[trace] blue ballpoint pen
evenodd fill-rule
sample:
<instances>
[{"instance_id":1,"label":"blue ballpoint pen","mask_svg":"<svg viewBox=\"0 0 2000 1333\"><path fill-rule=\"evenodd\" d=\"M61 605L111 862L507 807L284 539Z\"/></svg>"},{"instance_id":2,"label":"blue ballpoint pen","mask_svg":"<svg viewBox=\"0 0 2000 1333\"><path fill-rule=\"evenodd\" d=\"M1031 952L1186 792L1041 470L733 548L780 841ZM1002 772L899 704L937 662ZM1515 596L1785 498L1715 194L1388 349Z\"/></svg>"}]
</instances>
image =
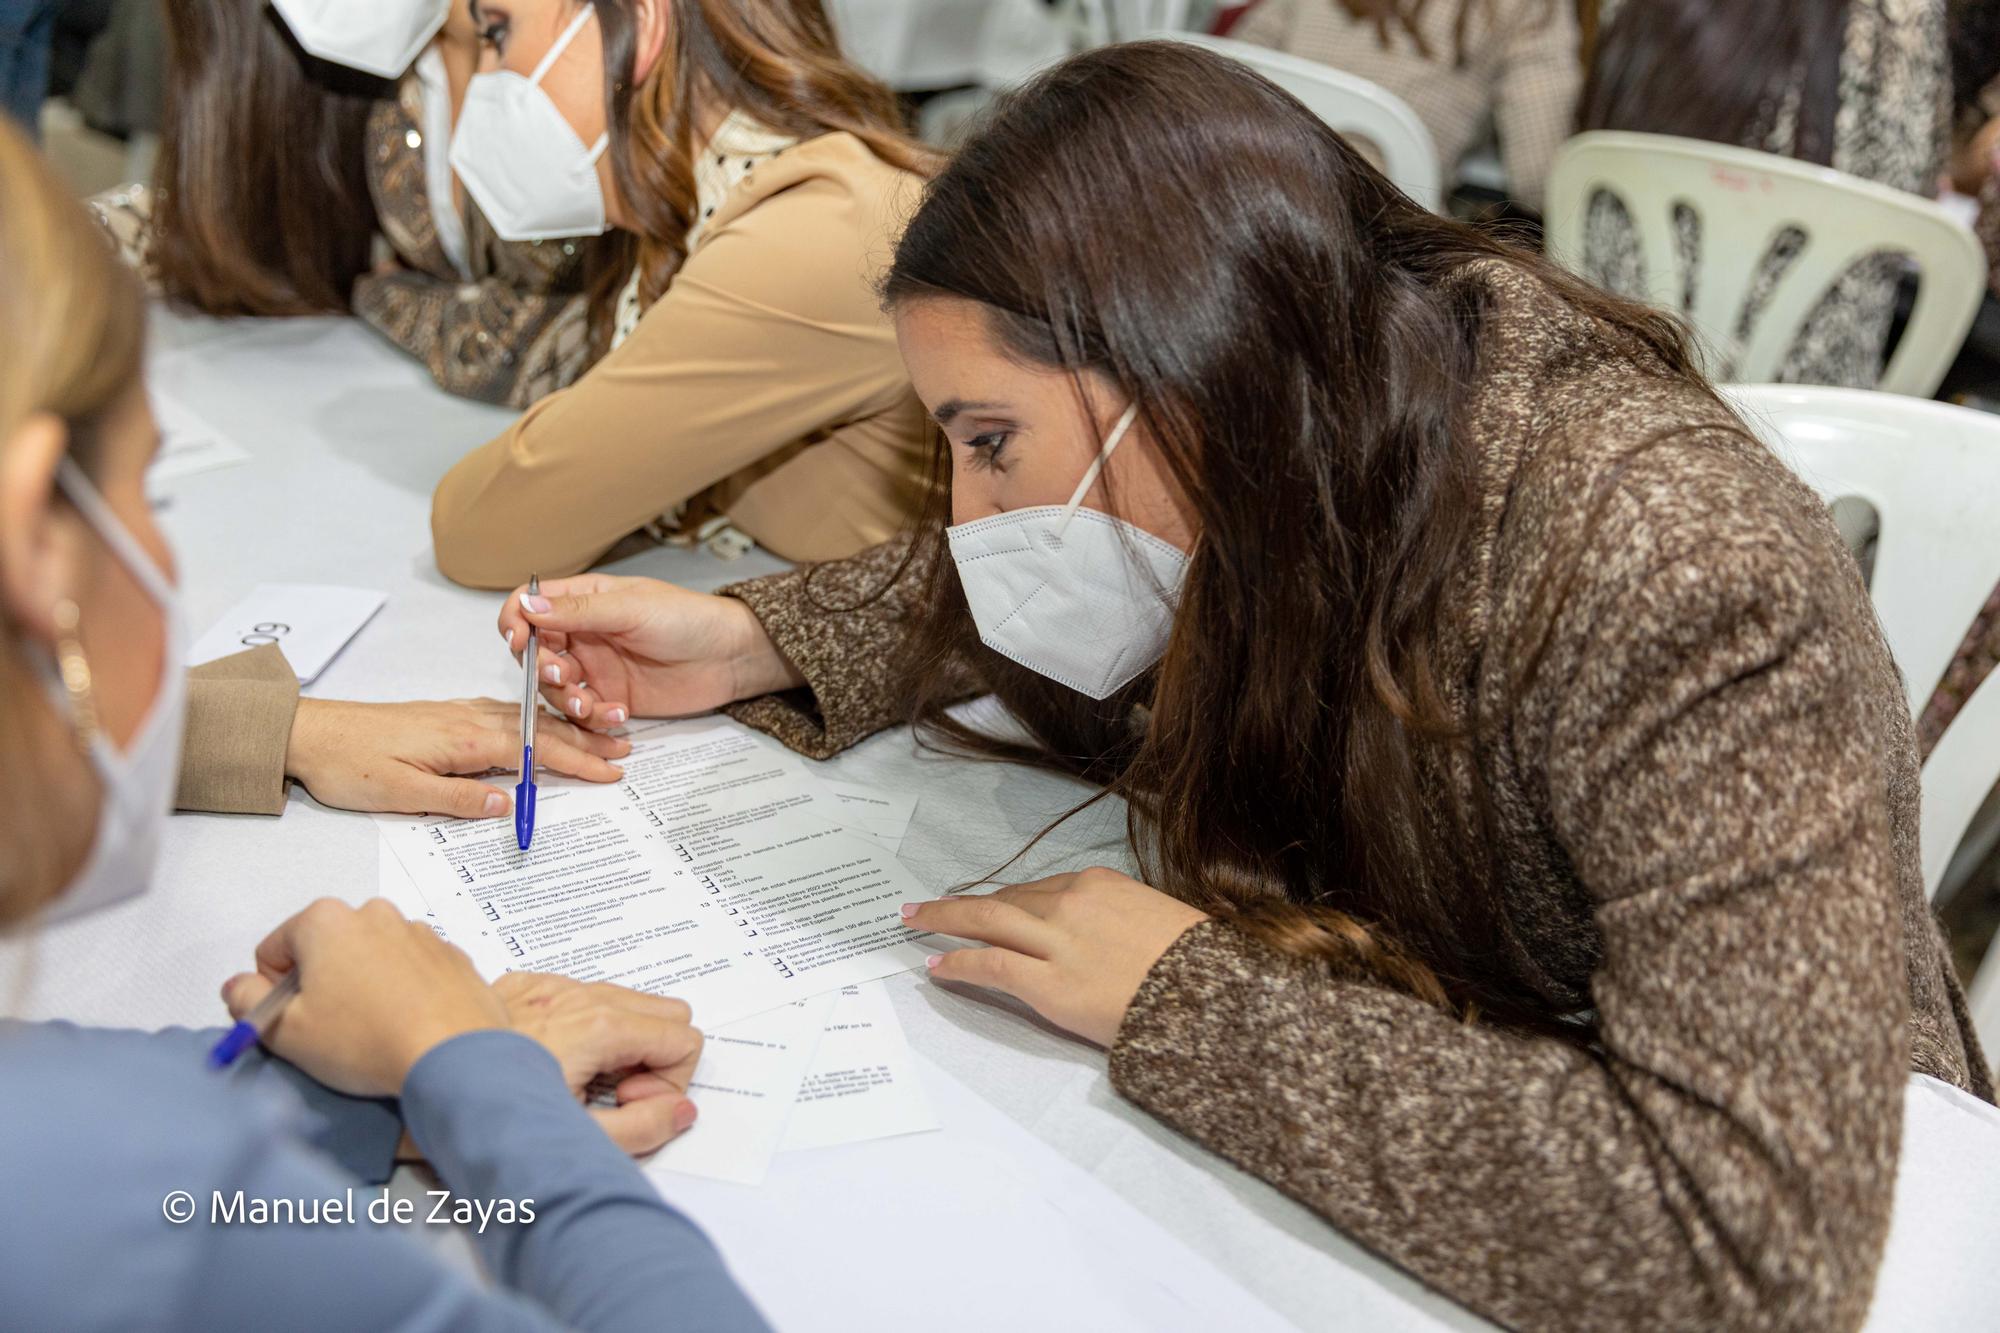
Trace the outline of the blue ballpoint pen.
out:
<instances>
[{"instance_id":1,"label":"blue ballpoint pen","mask_svg":"<svg viewBox=\"0 0 2000 1333\"><path fill-rule=\"evenodd\" d=\"M536 793L533 750L539 701L538 678L538 630L531 622L524 656L525 680L521 720L522 754L520 781L515 789L515 819L518 849L528 850L533 839ZM538 575L531 575L528 590L530 596L539 596Z\"/></svg>"},{"instance_id":2,"label":"blue ballpoint pen","mask_svg":"<svg viewBox=\"0 0 2000 1333\"><path fill-rule=\"evenodd\" d=\"M228 1067L245 1051L257 1044L287 1003L298 993L298 972L295 968L278 980L264 998L223 1036L210 1051L207 1063L210 1068L218 1070Z\"/></svg>"}]
</instances>

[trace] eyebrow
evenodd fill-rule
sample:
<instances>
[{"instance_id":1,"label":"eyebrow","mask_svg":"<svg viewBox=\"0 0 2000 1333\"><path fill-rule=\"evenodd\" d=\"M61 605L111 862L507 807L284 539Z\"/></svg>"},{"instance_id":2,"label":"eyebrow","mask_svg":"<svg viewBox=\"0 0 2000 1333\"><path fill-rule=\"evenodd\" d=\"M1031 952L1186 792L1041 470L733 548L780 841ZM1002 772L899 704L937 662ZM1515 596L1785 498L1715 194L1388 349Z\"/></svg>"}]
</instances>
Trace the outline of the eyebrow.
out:
<instances>
[{"instance_id":1,"label":"eyebrow","mask_svg":"<svg viewBox=\"0 0 2000 1333\"><path fill-rule=\"evenodd\" d=\"M1005 404L983 401L970 402L959 399L951 399L940 406L932 416L939 426L945 426L964 412L976 411L1005 410Z\"/></svg>"}]
</instances>

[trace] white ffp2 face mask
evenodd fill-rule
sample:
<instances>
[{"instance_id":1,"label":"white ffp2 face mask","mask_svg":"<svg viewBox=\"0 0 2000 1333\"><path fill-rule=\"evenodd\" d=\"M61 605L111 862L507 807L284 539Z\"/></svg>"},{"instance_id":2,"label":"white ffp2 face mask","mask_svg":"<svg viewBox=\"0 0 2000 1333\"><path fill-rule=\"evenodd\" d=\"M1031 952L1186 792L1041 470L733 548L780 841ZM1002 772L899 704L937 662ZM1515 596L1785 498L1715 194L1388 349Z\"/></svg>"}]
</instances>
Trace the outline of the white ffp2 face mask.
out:
<instances>
[{"instance_id":1,"label":"white ffp2 face mask","mask_svg":"<svg viewBox=\"0 0 2000 1333\"><path fill-rule=\"evenodd\" d=\"M1123 520L1079 505L1138 413L1136 402L1123 413L1067 505L1014 511L946 529L946 536L970 610L985 645L1042 675L1098 700L1107 697L1160 659L1170 633L1187 556L1171 544Z\"/></svg>"},{"instance_id":2,"label":"white ffp2 face mask","mask_svg":"<svg viewBox=\"0 0 2000 1333\"><path fill-rule=\"evenodd\" d=\"M145 719L122 754L100 730L92 739L91 760L100 778L100 801L92 845L79 873L44 912L45 921L65 920L133 897L148 888L177 786L185 711L186 637L175 590L73 461L64 458L57 474L57 485L160 609L165 627L161 677ZM69 697L58 679L50 687L59 707L68 711Z\"/></svg>"},{"instance_id":3,"label":"white ffp2 face mask","mask_svg":"<svg viewBox=\"0 0 2000 1333\"><path fill-rule=\"evenodd\" d=\"M369 0L358 4L351 0L270 0L302 48L317 57L385 78L399 78L445 23L450 0Z\"/></svg>"},{"instance_id":4,"label":"white ffp2 face mask","mask_svg":"<svg viewBox=\"0 0 2000 1333\"><path fill-rule=\"evenodd\" d=\"M606 230L605 205L595 166L608 144L608 133L587 147L541 87L541 80L595 11L590 5L579 13L526 79L510 70L477 74L468 84L450 152L450 164L502 240L516 242L598 235Z\"/></svg>"}]
</instances>

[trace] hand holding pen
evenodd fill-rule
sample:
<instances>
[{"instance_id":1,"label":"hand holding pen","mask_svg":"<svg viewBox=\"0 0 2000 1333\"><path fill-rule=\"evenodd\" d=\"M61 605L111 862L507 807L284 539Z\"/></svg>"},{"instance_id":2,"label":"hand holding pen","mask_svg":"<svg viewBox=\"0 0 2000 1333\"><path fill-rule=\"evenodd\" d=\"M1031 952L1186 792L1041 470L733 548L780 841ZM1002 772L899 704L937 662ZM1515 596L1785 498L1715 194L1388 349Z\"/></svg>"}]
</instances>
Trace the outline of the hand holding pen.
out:
<instances>
[{"instance_id":1,"label":"hand holding pen","mask_svg":"<svg viewBox=\"0 0 2000 1333\"><path fill-rule=\"evenodd\" d=\"M505 1002L485 983L463 953L441 940L428 926L407 921L391 904L379 899L357 906L329 898L314 902L278 926L256 946L255 969L233 976L224 986L222 996L237 1025L209 1058L212 1066L238 1058L256 1044L334 1090L356 1096L398 1096L409 1069L437 1044L467 1032L511 1025Z\"/></svg>"},{"instance_id":2,"label":"hand holding pen","mask_svg":"<svg viewBox=\"0 0 2000 1333\"><path fill-rule=\"evenodd\" d=\"M280 978L263 997L238 1021L225 1034L210 1051L207 1062L209 1068L219 1070L227 1067L252 1046L257 1045L298 991L298 974L295 968Z\"/></svg>"}]
</instances>

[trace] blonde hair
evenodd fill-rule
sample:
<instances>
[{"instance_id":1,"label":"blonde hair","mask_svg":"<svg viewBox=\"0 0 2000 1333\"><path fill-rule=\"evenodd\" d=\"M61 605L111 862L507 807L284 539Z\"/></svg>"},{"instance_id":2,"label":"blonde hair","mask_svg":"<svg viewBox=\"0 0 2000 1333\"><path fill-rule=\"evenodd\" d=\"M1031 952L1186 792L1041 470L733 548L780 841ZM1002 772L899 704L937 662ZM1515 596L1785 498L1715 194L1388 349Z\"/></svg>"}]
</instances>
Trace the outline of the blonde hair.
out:
<instances>
[{"instance_id":1,"label":"blonde hair","mask_svg":"<svg viewBox=\"0 0 2000 1333\"><path fill-rule=\"evenodd\" d=\"M92 446L96 425L131 389L139 373L144 331L143 300L135 279L117 258L106 235L66 191L21 133L0 117L0 451L8 447L29 417L49 412L67 424L69 450L88 472L96 462ZM48 761L52 747L68 744L68 724L47 705L35 648L12 617L0 610L0 925L28 916L67 881L85 848L94 793L57 778Z\"/></svg>"}]
</instances>

